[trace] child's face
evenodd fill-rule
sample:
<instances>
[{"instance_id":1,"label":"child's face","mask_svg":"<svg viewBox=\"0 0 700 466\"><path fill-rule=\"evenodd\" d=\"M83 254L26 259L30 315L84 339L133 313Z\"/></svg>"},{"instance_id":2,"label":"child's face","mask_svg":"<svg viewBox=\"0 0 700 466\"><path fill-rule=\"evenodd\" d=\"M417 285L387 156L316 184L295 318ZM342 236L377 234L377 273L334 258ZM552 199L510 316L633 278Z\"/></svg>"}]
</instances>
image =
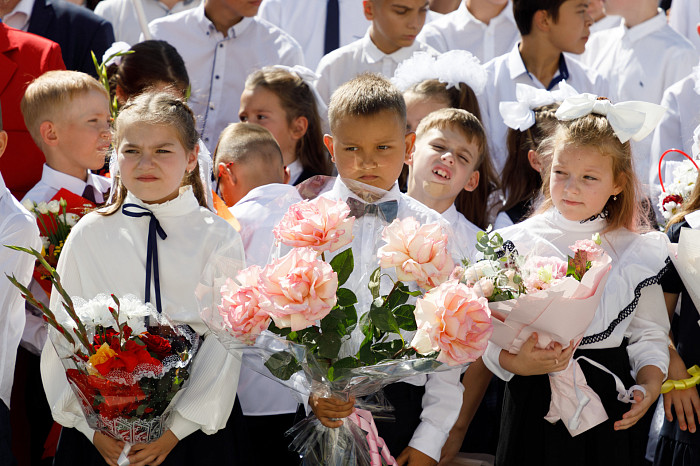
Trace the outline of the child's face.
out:
<instances>
[{"instance_id":1,"label":"child's face","mask_svg":"<svg viewBox=\"0 0 700 466\"><path fill-rule=\"evenodd\" d=\"M449 104L440 99L422 96L411 93L406 93L405 97L407 112L407 131L411 132L415 132L418 125L423 118L434 111L449 107Z\"/></svg>"},{"instance_id":2,"label":"child's face","mask_svg":"<svg viewBox=\"0 0 700 466\"><path fill-rule=\"evenodd\" d=\"M287 118L287 114L282 106L279 98L275 93L257 85L254 89L245 89L241 96L239 118L241 122L257 124L264 127L270 131L280 146L286 166L296 159L296 147L298 140L305 134L298 129L297 119L290 124Z\"/></svg>"},{"instance_id":3,"label":"child's face","mask_svg":"<svg viewBox=\"0 0 700 466\"><path fill-rule=\"evenodd\" d=\"M185 173L193 170L197 162L197 145L192 152L187 152L181 143L174 128L167 125L154 125L135 122L125 127L118 147L118 162L122 181L126 188L136 197L147 203L160 203L177 198Z\"/></svg>"},{"instance_id":4,"label":"child's face","mask_svg":"<svg viewBox=\"0 0 700 466\"><path fill-rule=\"evenodd\" d=\"M589 0L566 0L560 7L557 22L551 21L550 38L551 42L560 50L571 53L580 54L585 51L585 46L590 34L589 28L594 23L588 9L589 5Z\"/></svg>"},{"instance_id":5,"label":"child's face","mask_svg":"<svg viewBox=\"0 0 700 466\"><path fill-rule=\"evenodd\" d=\"M603 209L611 196L619 194L622 189L614 180L613 174L612 157L601 154L596 148L583 146L579 147L566 144L561 144L555 149L551 167L550 190L551 197L554 205L565 218L572 221L579 221L590 218L600 213Z\"/></svg>"},{"instance_id":6,"label":"child's face","mask_svg":"<svg viewBox=\"0 0 700 466\"><path fill-rule=\"evenodd\" d=\"M401 48L411 46L424 25L426 14L429 8L429 0L365 0L363 4L366 18L372 22L371 31L371 37L376 46L384 53L389 54L394 52Z\"/></svg>"},{"instance_id":7,"label":"child's face","mask_svg":"<svg viewBox=\"0 0 700 466\"><path fill-rule=\"evenodd\" d=\"M325 136L324 140L341 177L358 181L385 190L390 190L400 175L403 166L413 149L415 134L411 133L407 134L403 122L394 112L386 110L370 116L347 116L337 124L333 136Z\"/></svg>"},{"instance_id":8,"label":"child's face","mask_svg":"<svg viewBox=\"0 0 700 466\"><path fill-rule=\"evenodd\" d=\"M61 153L65 161L65 167L61 167L61 171L69 173L74 171L83 173L87 170L96 170L103 167L111 139L110 126L111 117L108 100L104 94L96 91L90 91L72 99L70 107L54 120L55 140L49 135L49 139Z\"/></svg>"},{"instance_id":9,"label":"child's face","mask_svg":"<svg viewBox=\"0 0 700 466\"><path fill-rule=\"evenodd\" d=\"M411 191L418 190L417 194L421 199L442 200L448 200L450 205L462 190L472 191L477 187L479 180L479 173L476 169L480 154L477 142L474 138L470 140L461 132L450 127L442 128L432 128L417 138L415 148L410 161L411 169L409 173L409 194L413 196Z\"/></svg>"}]
</instances>

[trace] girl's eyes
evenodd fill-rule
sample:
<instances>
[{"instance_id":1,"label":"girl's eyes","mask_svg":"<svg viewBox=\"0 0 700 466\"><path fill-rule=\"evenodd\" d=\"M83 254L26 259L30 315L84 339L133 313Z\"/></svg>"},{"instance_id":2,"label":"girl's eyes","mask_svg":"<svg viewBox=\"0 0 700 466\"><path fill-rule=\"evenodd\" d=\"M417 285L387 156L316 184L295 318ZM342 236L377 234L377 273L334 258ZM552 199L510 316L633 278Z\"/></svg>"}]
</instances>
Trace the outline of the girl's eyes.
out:
<instances>
[{"instance_id":1,"label":"girl's eyes","mask_svg":"<svg viewBox=\"0 0 700 466\"><path fill-rule=\"evenodd\" d=\"M593 181L597 180L597 178L593 176L587 175L585 177L584 175L584 179L588 180L592 180Z\"/></svg>"},{"instance_id":2,"label":"girl's eyes","mask_svg":"<svg viewBox=\"0 0 700 466\"><path fill-rule=\"evenodd\" d=\"M242 122L246 122L248 119L248 117L246 116L239 115L239 120Z\"/></svg>"},{"instance_id":3,"label":"girl's eyes","mask_svg":"<svg viewBox=\"0 0 700 466\"><path fill-rule=\"evenodd\" d=\"M359 148L354 146L349 146L351 147L347 147L343 150L351 152L359 150Z\"/></svg>"},{"instance_id":4,"label":"girl's eyes","mask_svg":"<svg viewBox=\"0 0 700 466\"><path fill-rule=\"evenodd\" d=\"M380 150L386 150L390 149L390 146L386 145L380 145L376 147Z\"/></svg>"}]
</instances>

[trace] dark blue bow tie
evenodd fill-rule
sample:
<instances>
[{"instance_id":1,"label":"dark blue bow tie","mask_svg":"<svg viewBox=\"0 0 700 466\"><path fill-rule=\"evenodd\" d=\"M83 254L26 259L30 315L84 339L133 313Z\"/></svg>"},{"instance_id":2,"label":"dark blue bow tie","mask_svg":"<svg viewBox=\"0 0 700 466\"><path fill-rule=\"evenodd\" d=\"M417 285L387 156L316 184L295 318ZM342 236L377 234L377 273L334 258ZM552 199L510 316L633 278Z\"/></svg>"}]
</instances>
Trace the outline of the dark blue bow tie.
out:
<instances>
[{"instance_id":1,"label":"dark blue bow tie","mask_svg":"<svg viewBox=\"0 0 700 466\"><path fill-rule=\"evenodd\" d=\"M157 239L156 234L163 240L167 239L167 235L160 225L159 221L151 211L144 207L133 203L129 203L122 206L122 213L127 216L136 218L146 216L150 217L147 248L146 267L145 296L145 301L150 303L151 279L151 270L153 270L153 274L156 302L156 306L158 313L162 312L159 275ZM139 212L134 212L127 209L139 209Z\"/></svg>"},{"instance_id":2,"label":"dark blue bow tie","mask_svg":"<svg viewBox=\"0 0 700 466\"><path fill-rule=\"evenodd\" d=\"M373 215L378 216L390 224L397 216L398 210L398 202L394 200L373 204L366 203L354 198L348 198L347 203L350 208L351 214L349 214L356 218L360 218L365 215Z\"/></svg>"}]
</instances>

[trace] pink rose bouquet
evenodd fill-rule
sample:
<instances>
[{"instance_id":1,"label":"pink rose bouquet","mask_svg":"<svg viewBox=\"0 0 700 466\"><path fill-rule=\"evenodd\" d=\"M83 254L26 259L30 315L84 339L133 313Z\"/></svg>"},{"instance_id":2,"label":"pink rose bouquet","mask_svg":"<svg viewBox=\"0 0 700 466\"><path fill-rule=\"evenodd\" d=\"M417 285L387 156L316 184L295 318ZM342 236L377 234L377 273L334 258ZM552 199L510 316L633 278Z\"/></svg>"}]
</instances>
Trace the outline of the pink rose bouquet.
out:
<instances>
[{"instance_id":1,"label":"pink rose bouquet","mask_svg":"<svg viewBox=\"0 0 700 466\"><path fill-rule=\"evenodd\" d=\"M230 278L226 278L226 282L221 290L222 302L218 307L220 314L223 318L225 323L230 329L231 334L245 343L252 345L259 334L268 327L270 320L270 315L260 309L260 303L263 297L258 287L258 283L261 271L260 266L252 266L236 274L236 279L240 285Z\"/></svg>"}]
</instances>

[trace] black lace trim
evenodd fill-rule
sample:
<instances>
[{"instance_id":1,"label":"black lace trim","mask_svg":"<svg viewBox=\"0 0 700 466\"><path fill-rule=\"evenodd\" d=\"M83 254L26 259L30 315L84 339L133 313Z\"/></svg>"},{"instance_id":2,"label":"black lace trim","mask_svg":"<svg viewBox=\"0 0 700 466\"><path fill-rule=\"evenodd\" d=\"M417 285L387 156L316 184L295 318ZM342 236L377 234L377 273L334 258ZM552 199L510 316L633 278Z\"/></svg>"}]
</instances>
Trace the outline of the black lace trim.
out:
<instances>
[{"instance_id":1,"label":"black lace trim","mask_svg":"<svg viewBox=\"0 0 700 466\"><path fill-rule=\"evenodd\" d=\"M604 219L608 217L609 213L606 207L601 212L586 219L580 221L580 224L582 224L593 221L599 218Z\"/></svg>"},{"instance_id":2,"label":"black lace trim","mask_svg":"<svg viewBox=\"0 0 700 466\"><path fill-rule=\"evenodd\" d=\"M608 338L612 333L618 324L631 315L631 313L635 310L641 295L642 289L651 285L658 284L660 279L666 272L669 268L671 263L670 258L666 258L665 265L655 276L649 277L639 283L636 287L634 293L634 298L631 303L621 310L616 319L612 321L606 330L597 334L584 337L579 345L586 345L600 342Z\"/></svg>"}]
</instances>

